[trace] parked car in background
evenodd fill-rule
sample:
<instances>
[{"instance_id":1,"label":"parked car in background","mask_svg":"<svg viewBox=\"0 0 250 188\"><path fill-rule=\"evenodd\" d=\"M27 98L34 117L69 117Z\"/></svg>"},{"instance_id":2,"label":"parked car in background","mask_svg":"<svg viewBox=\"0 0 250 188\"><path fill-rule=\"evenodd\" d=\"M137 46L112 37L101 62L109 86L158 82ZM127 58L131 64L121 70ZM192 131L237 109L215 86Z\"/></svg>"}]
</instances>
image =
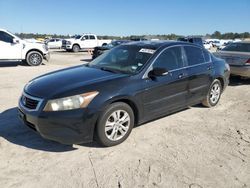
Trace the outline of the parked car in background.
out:
<instances>
[{"instance_id":1,"label":"parked car in background","mask_svg":"<svg viewBox=\"0 0 250 188\"><path fill-rule=\"evenodd\" d=\"M82 49L92 49L95 47L99 46L103 46L108 44L113 40L102 40L98 39L96 35L92 34L86 34L82 35L78 35L73 38L70 39L66 39L62 41L62 48L68 51L78 52Z\"/></svg>"},{"instance_id":2,"label":"parked car in background","mask_svg":"<svg viewBox=\"0 0 250 188\"><path fill-rule=\"evenodd\" d=\"M57 38L54 38L50 39L47 41L46 42L48 46L49 49L56 49L60 48L58 49L62 48L62 39Z\"/></svg>"},{"instance_id":3,"label":"parked car in background","mask_svg":"<svg viewBox=\"0 0 250 188\"><path fill-rule=\"evenodd\" d=\"M187 36L189 37L184 37L178 38L178 41L181 41L193 43L199 45L203 47L203 42L201 37Z\"/></svg>"},{"instance_id":4,"label":"parked car in background","mask_svg":"<svg viewBox=\"0 0 250 188\"><path fill-rule=\"evenodd\" d=\"M41 134L44 138L60 142L66 144L73 144L93 141L94 136L102 146L111 146L116 145L124 141L130 134L134 125L143 123L166 115L195 104L201 103L208 107L213 107L218 103L221 95L228 83L229 72L229 68L225 61L214 56L202 47L191 43L172 41L148 42L138 42L126 43L116 47L100 56L88 64L74 67L46 74L30 81L24 88L23 93L19 101L19 116L25 124Z\"/></svg>"},{"instance_id":5,"label":"parked car in background","mask_svg":"<svg viewBox=\"0 0 250 188\"><path fill-rule=\"evenodd\" d=\"M229 42L224 42L221 46L217 47L217 50L221 50L224 49L224 48L234 42L232 41L227 41Z\"/></svg>"},{"instance_id":6,"label":"parked car in background","mask_svg":"<svg viewBox=\"0 0 250 188\"><path fill-rule=\"evenodd\" d=\"M216 40L212 42L212 46L218 48L223 45L222 44L220 41L220 40Z\"/></svg>"},{"instance_id":7,"label":"parked car in background","mask_svg":"<svg viewBox=\"0 0 250 188\"><path fill-rule=\"evenodd\" d=\"M128 40L115 40L113 41L109 44L103 46L95 47L92 54L92 59L94 59L105 52L106 51L111 49L121 44L126 43L131 41Z\"/></svg>"},{"instance_id":8,"label":"parked car in background","mask_svg":"<svg viewBox=\"0 0 250 188\"><path fill-rule=\"evenodd\" d=\"M250 41L244 41L246 42L241 41L243 42L238 42L232 43L221 50L213 54L220 58L224 59L230 66L231 72L231 74L250 78Z\"/></svg>"},{"instance_id":9,"label":"parked car in background","mask_svg":"<svg viewBox=\"0 0 250 188\"><path fill-rule=\"evenodd\" d=\"M42 64L43 60L44 59L48 61L49 59L49 54L47 45L43 43L39 42L29 42L21 39L15 35L8 31L3 29L0 29L0 61L25 61L28 65L33 66L37 66L41 64Z\"/></svg>"},{"instance_id":10,"label":"parked car in background","mask_svg":"<svg viewBox=\"0 0 250 188\"><path fill-rule=\"evenodd\" d=\"M203 45L205 49L210 50L212 48L212 44L208 42L204 41L203 40Z\"/></svg>"}]
</instances>

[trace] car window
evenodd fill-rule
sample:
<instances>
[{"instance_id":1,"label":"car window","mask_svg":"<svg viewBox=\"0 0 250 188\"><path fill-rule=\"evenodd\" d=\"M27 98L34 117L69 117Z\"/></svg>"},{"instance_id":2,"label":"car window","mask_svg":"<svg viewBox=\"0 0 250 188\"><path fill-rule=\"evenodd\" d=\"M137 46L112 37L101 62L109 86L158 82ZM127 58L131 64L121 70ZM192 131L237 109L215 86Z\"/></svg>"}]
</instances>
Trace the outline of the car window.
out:
<instances>
[{"instance_id":1,"label":"car window","mask_svg":"<svg viewBox=\"0 0 250 188\"><path fill-rule=\"evenodd\" d=\"M211 61L211 57L209 52L205 50L203 50L203 54L205 59L205 62L210 62Z\"/></svg>"},{"instance_id":2,"label":"car window","mask_svg":"<svg viewBox=\"0 0 250 188\"><path fill-rule=\"evenodd\" d=\"M90 39L93 40L95 39L95 36L94 35L90 35Z\"/></svg>"},{"instance_id":3,"label":"car window","mask_svg":"<svg viewBox=\"0 0 250 188\"><path fill-rule=\"evenodd\" d=\"M226 51L233 51L246 52L250 52L250 43L232 43L230 44L223 49L221 50Z\"/></svg>"},{"instance_id":4,"label":"car window","mask_svg":"<svg viewBox=\"0 0 250 188\"><path fill-rule=\"evenodd\" d=\"M86 35L84 36L83 36L82 40L88 40L90 38L88 37L90 36Z\"/></svg>"},{"instance_id":5,"label":"car window","mask_svg":"<svg viewBox=\"0 0 250 188\"><path fill-rule=\"evenodd\" d=\"M153 68L164 68L168 70L169 71L180 68L184 66L182 55L182 51L181 47L174 47L166 49L158 56L153 65Z\"/></svg>"},{"instance_id":6,"label":"car window","mask_svg":"<svg viewBox=\"0 0 250 188\"><path fill-rule=\"evenodd\" d=\"M15 38L5 32L1 31L0 32L0 41L2 41L8 43L12 43L13 42L13 38Z\"/></svg>"},{"instance_id":7,"label":"car window","mask_svg":"<svg viewBox=\"0 0 250 188\"><path fill-rule=\"evenodd\" d=\"M184 48L185 50L188 63L189 66L200 64L205 62L204 56L203 54L203 50L197 47L189 46L185 46Z\"/></svg>"}]
</instances>

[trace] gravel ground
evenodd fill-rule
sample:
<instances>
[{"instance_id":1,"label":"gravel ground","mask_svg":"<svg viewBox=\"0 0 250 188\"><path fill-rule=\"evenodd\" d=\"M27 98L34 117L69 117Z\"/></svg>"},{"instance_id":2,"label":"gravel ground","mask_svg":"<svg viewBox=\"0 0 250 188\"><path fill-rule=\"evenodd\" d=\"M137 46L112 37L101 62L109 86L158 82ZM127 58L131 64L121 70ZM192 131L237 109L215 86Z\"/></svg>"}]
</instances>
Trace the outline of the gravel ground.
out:
<instances>
[{"instance_id":1,"label":"gravel ground","mask_svg":"<svg viewBox=\"0 0 250 188\"><path fill-rule=\"evenodd\" d=\"M0 174L0 187L40 187L44 188L57 187L105 187L109 188L116 187L120 188L143 187L185 187L189 188L212 187L250 187L250 80L242 80L238 78L232 78L230 84L224 93L218 106L210 109L198 105L182 111L134 128L128 139L123 143L117 146L109 148L102 148L96 143L68 146L45 140L21 123L17 117L17 102L24 85L32 78L45 73L70 66L81 64L89 60L90 56L83 52L75 54L62 52L61 50L54 50L51 55L51 61L45 65L37 67L23 66L18 63L0 63Z\"/></svg>"}]
</instances>

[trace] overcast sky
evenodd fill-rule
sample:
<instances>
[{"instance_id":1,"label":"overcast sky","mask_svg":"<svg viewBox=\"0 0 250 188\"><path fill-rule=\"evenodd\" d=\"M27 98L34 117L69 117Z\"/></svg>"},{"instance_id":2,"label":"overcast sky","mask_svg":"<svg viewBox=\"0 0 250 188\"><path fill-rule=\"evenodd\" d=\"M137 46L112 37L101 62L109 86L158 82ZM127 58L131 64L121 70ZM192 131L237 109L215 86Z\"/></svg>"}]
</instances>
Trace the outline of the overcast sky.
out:
<instances>
[{"instance_id":1,"label":"overcast sky","mask_svg":"<svg viewBox=\"0 0 250 188\"><path fill-rule=\"evenodd\" d=\"M216 30L223 32L250 32L250 0L194 0L136 0L43 0L0 0L0 28L8 29L13 32L26 32L54 34L68 34L95 33L99 35L108 35L123 36L137 34L168 34L172 33L184 35L192 35L212 33Z\"/></svg>"}]
</instances>

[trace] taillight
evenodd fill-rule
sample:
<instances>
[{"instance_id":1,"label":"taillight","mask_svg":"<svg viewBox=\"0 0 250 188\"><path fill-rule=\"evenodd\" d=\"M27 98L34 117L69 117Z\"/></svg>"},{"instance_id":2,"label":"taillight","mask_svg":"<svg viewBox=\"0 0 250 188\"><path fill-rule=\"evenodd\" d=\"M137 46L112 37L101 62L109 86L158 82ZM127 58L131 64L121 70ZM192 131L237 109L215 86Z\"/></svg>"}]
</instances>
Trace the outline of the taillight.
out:
<instances>
[{"instance_id":1,"label":"taillight","mask_svg":"<svg viewBox=\"0 0 250 188\"><path fill-rule=\"evenodd\" d=\"M246 62L245 64L248 65L250 65L250 57Z\"/></svg>"}]
</instances>

